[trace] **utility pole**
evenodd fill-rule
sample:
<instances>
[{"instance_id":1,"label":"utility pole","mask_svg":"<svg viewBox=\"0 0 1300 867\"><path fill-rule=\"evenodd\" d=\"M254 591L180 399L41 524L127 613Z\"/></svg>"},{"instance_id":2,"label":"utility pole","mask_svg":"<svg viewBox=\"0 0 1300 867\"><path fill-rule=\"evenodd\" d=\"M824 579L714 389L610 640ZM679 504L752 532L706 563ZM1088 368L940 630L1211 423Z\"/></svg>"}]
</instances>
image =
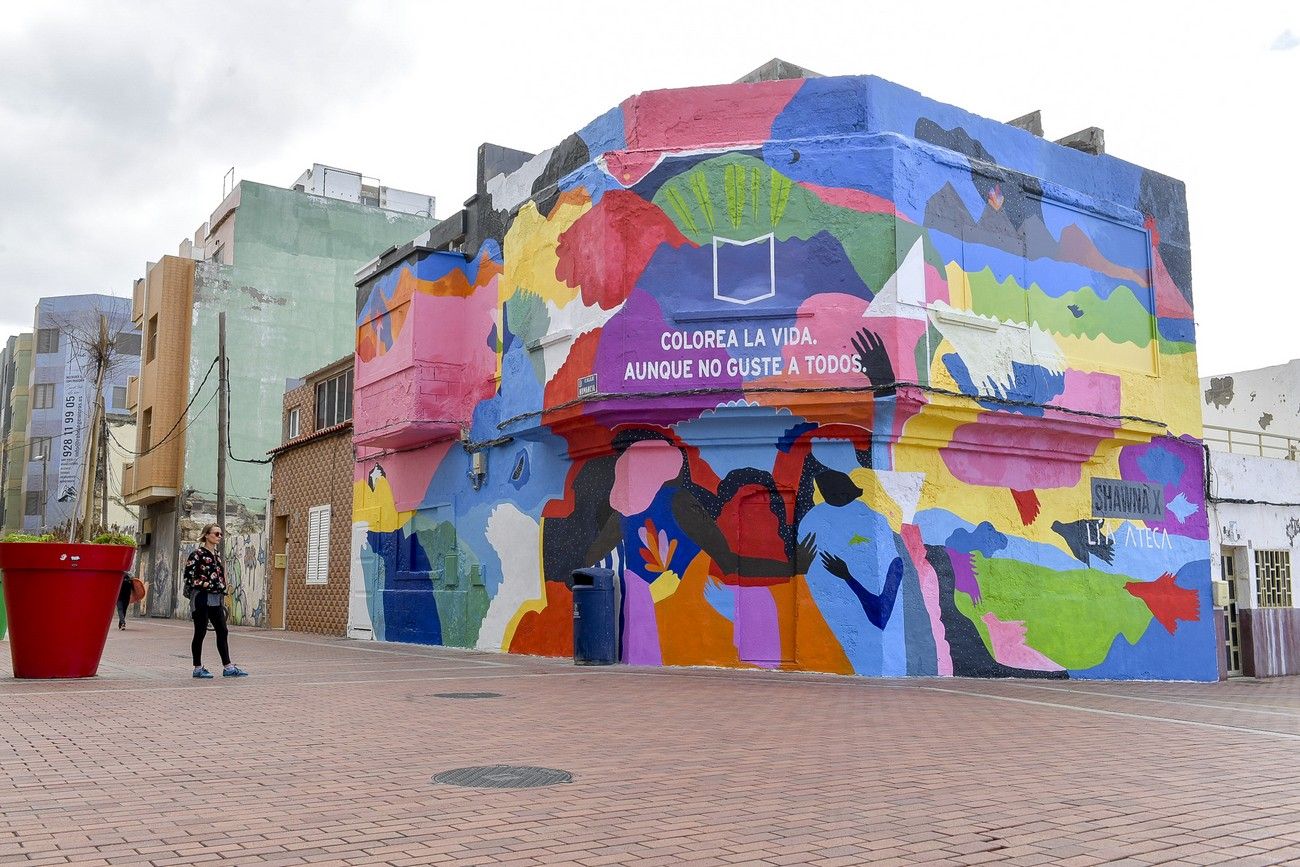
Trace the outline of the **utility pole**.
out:
<instances>
[{"instance_id":1,"label":"utility pole","mask_svg":"<svg viewBox=\"0 0 1300 867\"><path fill-rule=\"evenodd\" d=\"M217 498L216 511L216 523L224 530L226 511L226 462L228 435L227 426L227 416L228 372L226 350L226 312L220 312L218 319L218 369L219 373L218 392L218 436L216 494Z\"/></svg>"}]
</instances>

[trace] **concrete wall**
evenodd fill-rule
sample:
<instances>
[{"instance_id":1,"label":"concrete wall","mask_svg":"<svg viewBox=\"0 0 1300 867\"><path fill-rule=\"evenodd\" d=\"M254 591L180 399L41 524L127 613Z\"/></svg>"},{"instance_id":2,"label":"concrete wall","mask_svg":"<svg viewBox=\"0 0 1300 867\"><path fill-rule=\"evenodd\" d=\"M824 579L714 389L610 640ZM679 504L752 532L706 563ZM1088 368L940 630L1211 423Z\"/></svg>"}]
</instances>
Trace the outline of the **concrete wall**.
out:
<instances>
[{"instance_id":1,"label":"concrete wall","mask_svg":"<svg viewBox=\"0 0 1300 867\"><path fill-rule=\"evenodd\" d=\"M1205 425L1300 438L1300 360L1293 360L1283 365L1204 378L1200 380Z\"/></svg>"},{"instance_id":2,"label":"concrete wall","mask_svg":"<svg viewBox=\"0 0 1300 867\"><path fill-rule=\"evenodd\" d=\"M632 663L782 667L856 674L1215 679L1217 653L1211 611L1186 213L1181 183L1135 166L1062 148L874 78L825 78L645 93L626 101L558 145L484 186L471 225L490 227L470 256L423 253L362 286L357 324L354 510L353 631L382 638L558 655L572 652L571 570L592 564L611 568L619 580L622 660Z\"/></svg>"}]
</instances>

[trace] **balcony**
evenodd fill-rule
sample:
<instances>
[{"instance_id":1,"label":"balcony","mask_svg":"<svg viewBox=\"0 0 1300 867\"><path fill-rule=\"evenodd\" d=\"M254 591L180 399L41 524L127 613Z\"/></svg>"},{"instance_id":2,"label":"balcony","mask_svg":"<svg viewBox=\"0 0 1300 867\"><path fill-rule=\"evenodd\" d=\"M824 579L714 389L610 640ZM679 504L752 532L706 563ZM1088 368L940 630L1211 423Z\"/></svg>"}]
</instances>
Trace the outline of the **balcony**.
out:
<instances>
[{"instance_id":1,"label":"balcony","mask_svg":"<svg viewBox=\"0 0 1300 867\"><path fill-rule=\"evenodd\" d=\"M471 420L463 396L470 390L465 380L465 365L426 361L417 361L384 377L356 387L354 413L354 439L357 445L389 449L407 448L437 441L457 438Z\"/></svg>"},{"instance_id":2,"label":"balcony","mask_svg":"<svg viewBox=\"0 0 1300 867\"><path fill-rule=\"evenodd\" d=\"M1204 425L1204 441L1211 450L1228 453L1295 461L1300 453L1300 438L1268 433L1264 431L1252 431L1218 426Z\"/></svg>"}]
</instances>

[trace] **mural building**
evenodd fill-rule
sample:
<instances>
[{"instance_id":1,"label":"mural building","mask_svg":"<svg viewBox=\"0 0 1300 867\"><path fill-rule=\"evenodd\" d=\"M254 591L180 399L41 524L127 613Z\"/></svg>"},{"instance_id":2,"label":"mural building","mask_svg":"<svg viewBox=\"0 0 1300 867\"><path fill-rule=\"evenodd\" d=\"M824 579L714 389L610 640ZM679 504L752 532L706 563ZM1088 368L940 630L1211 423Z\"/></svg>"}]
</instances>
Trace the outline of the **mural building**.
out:
<instances>
[{"instance_id":1,"label":"mural building","mask_svg":"<svg viewBox=\"0 0 1300 867\"><path fill-rule=\"evenodd\" d=\"M819 77L651 92L632 97L537 156L483 146L478 194L464 212L366 268L358 288L350 635L553 656L572 653L571 571L595 564L617 573L621 660L630 664L783 668L873 676L1216 679L1219 667L1211 595L1186 208L1182 182L1125 162L1064 147L872 77Z\"/></svg>"}]
</instances>

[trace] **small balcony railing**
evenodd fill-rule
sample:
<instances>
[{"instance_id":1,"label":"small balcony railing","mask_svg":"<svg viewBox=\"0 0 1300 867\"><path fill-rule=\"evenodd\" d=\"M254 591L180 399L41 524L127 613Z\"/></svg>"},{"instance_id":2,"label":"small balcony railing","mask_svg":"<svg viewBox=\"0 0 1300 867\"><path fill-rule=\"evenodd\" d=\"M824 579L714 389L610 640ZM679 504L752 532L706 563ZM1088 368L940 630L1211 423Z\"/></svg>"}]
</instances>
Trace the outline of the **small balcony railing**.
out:
<instances>
[{"instance_id":1,"label":"small balcony railing","mask_svg":"<svg viewBox=\"0 0 1300 867\"><path fill-rule=\"evenodd\" d=\"M1204 442L1213 450L1230 453L1290 460L1297 460L1300 455L1300 438L1260 431L1253 431L1217 426L1205 425L1204 430Z\"/></svg>"}]
</instances>

